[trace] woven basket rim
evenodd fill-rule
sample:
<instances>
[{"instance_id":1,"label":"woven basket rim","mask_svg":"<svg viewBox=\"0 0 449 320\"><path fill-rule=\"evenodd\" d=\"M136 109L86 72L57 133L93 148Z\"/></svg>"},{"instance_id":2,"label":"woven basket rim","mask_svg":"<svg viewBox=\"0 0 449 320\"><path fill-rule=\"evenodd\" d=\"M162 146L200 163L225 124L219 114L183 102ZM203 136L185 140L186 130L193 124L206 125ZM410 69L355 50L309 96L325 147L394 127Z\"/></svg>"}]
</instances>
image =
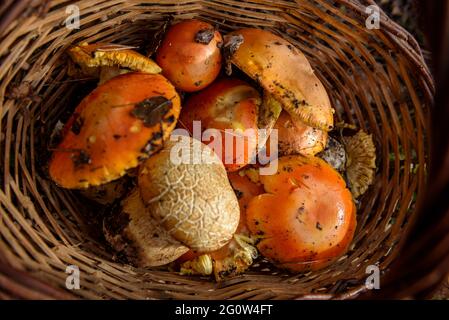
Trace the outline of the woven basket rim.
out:
<instances>
[{"instance_id":1,"label":"woven basket rim","mask_svg":"<svg viewBox=\"0 0 449 320\"><path fill-rule=\"evenodd\" d=\"M382 130L382 125L391 120L391 127L386 134L388 139L396 134L398 142L390 143L394 153L397 157L400 152L399 147L404 148L403 153L411 152L417 150L417 157L425 157L418 160L420 165L427 163L426 156L428 143L426 134L428 121L425 108L432 104L435 88L433 79L424 59L420 46L411 34L403 28L391 20L381 10L381 29L369 36L361 33L355 25L366 19L365 7L369 5L375 5L374 1L337 0L334 5L330 4L323 0L311 0L307 2L295 1L282 1L274 2L269 0L253 1L248 1L248 6L244 7L244 2L239 2L232 0L199 2L194 0L178 2L169 0L160 5L155 7L154 12L160 9L159 17L163 16L170 10L174 10L178 13L180 18L188 17L192 14L200 13L202 18L211 20L216 19L222 15L229 21L235 19L232 26L239 24L248 25L258 22L260 26L284 36L298 46L302 45L297 39L305 40L307 35L313 35L316 39L317 49L312 49L305 44L301 48L317 67L318 74L327 88L334 87L341 81L347 81L351 83L350 89L355 82L348 76L342 80L337 77L330 78L331 70L336 70L340 76L344 74L339 63L343 64L345 58L342 53L348 54L347 48L356 48L353 52L360 51L360 57L355 54L348 59L351 63L356 64L358 59L366 63L371 59L383 59L385 64L382 70L372 70L379 78L377 84L384 83L389 84L384 91L376 88L367 94L356 97L348 91L341 93L343 99L339 97L340 93L331 93L334 100L340 102L343 114L336 117L348 117L356 120L366 113L368 118L361 126L378 126L373 132L380 140L382 136L376 132ZM18 110L25 104L31 115L35 105L39 106L39 102L11 98L11 90L14 86L14 81L21 81L32 73L28 71L33 69L35 65L30 65L24 71L12 73L21 62L8 63L8 59L14 59L14 50L19 50L21 55L34 63L41 61L50 61L60 69L55 68L50 72L62 72L54 77L58 82L64 79L63 69L58 59L39 59L38 54L44 52L57 41L52 28L47 28L45 23L40 24L35 22L35 18L27 8L43 10L42 16L51 23L56 23L52 16L63 15L62 5L57 6L50 2L44 5L40 1L20 0L13 4L7 3L13 8L5 13L0 12L0 31L0 43L5 44L6 48L0 50L0 60L2 64L6 61L8 69L0 72L0 98L3 102L0 106L2 118L2 133L11 145L7 150L20 154L22 146L13 145L11 135L18 126L23 129L29 119L22 120L21 125L15 118ZM37 266L35 261L27 261L20 257L20 250L32 250L26 247L14 250L0 251L0 281L0 296L9 294L22 298L55 298L59 299L74 298L79 298L81 294L63 289L61 277L54 274L47 277L42 277L42 273ZM290 298L343 299L354 298L367 291L365 284L359 281L355 286L343 279L340 284L336 279L335 284L330 291L300 294L287 292L289 287L271 283L264 277L253 295L245 295L245 290L251 287L251 281L259 281L256 275L251 274L246 277L231 279L220 285L214 285L215 295L206 293L209 288L195 297L204 298L211 296L216 298L237 296L243 298L249 297L263 299L267 297ZM72 198L63 192L55 192L53 187L36 174L37 169L32 169L24 159L15 159L21 169L17 179L13 176L2 179L2 184L7 184L7 189L2 185L0 196L1 204L5 209L2 215L7 213L17 218L21 211L24 212L30 208L17 208L17 203L11 199L15 198L18 194L22 195L21 201L31 201L31 206L43 206L38 200L32 201L27 199L34 197L31 185L35 183L34 188L39 188L43 194L50 192L54 197L49 205L56 207L63 205L69 207L74 205ZM408 185L395 186L394 179L399 179L401 175L400 171L393 162L394 171L391 180L387 171L380 173L381 178L375 187L377 194L372 196L367 196L364 212L368 210L367 207L381 206L378 202L378 198L383 193L387 198L396 197L397 201L404 205L413 198L413 191L422 190L425 185L425 173L423 168L418 168L418 172L415 177L408 171L409 176L403 178L409 181ZM42 262L55 270L61 271L61 267L55 267L62 259L66 262L72 260L76 262L83 259L67 249L71 245L71 241L57 241L54 237L54 231L41 231L46 228L51 230L59 228L51 224L47 226L35 226L36 238L41 237L42 239L32 239L41 252L47 246L46 242L53 242L52 236L61 247L55 246L47 251L48 260L43 258ZM173 284L164 284L174 292L167 295L159 284L149 285L148 296L160 298L189 298L188 294L181 290L174 284L182 280L173 276ZM134 9L137 4L124 5L118 10L111 9L106 2L102 2L97 5L105 7L104 11L110 12L113 17L117 14L139 16L144 9ZM387 107L378 114L371 114L367 111L358 107L354 113L348 111L352 104L365 106L371 104L379 104L376 98L384 100L389 97L391 101L386 100ZM341 47L345 50L333 52L326 46L346 32L348 44L342 42ZM13 227L7 226L8 231L0 231L0 248L11 248L11 240L2 240L12 232L12 238L19 237L15 235ZM31 42L36 38L43 43L41 51L36 51L40 46L35 44L36 48L30 45L32 52L28 55L26 50L20 48L20 43ZM371 221L372 217L365 215L361 220L368 233L370 229L377 230L375 221ZM401 219L405 222L413 215L407 211L398 213L390 207L385 209ZM29 82L39 90L52 93L50 89L45 89L39 78L34 77ZM313 20L319 21L329 19L328 23L345 20L333 27L325 26L323 30L319 29L319 24ZM378 257L386 267L399 255L395 252L384 258ZM379 233L379 237L383 236L393 245L400 239L400 235L383 234ZM109 296L103 292L95 293L91 286L92 292L83 293L81 297L92 297ZM329 65L320 62L320 58L312 55L321 48ZM165 281L157 270L153 275L149 275L150 282ZM185 279L185 284L195 288L206 285L199 280L198 284L194 284L196 280ZM413 120L396 119L395 116L405 117L405 110L409 111L413 109ZM417 125L418 134L413 133L413 137L407 137L407 130L413 130L407 126ZM382 165L381 170L387 170L384 150L382 149ZM346 7L347 16L342 15L337 9L337 5ZM53 52L58 52L66 44L59 44L52 48ZM88 8L94 7L94 1L81 1ZM139 298L143 289L139 288L138 293L130 294L129 297ZM76 39L78 32L66 35L67 39ZM19 24L28 25L35 29L28 30L20 28ZM99 28L98 30L105 33L105 38L112 37L107 30ZM368 45L376 53L376 57L364 48ZM126 286L120 289L124 292L115 294L118 297L130 288ZM360 231L357 237L357 241L362 241L364 236ZM358 41L366 38L373 42L366 44ZM49 212L42 211L38 214L35 208L37 215L48 216ZM85 258L94 261L91 254L95 251L91 251ZM367 75L367 71L355 69L362 75ZM8 162L11 158L2 157L3 164ZM288 279L302 282L297 278L289 275ZM141 25L137 22L146 20L136 18L136 28ZM409 159L405 159L405 165L414 163ZM112 279L106 281L123 281L123 278ZM231 9L235 11L235 18L229 14ZM41 107L44 113L50 113L47 108ZM400 89L405 91L405 97L401 96ZM248 12L252 12L254 17L248 18ZM49 36L53 36L52 41L45 41ZM267 292L267 288L273 292L271 297ZM55 98L51 95L50 101L55 103ZM380 126L375 124L375 120L381 121ZM43 37L39 32L46 33L47 38ZM129 273L140 272L137 268ZM132 29L133 25L129 23L128 30ZM21 189L27 189L28 194L21 191ZM381 42L388 50L380 47ZM5 147L7 142L2 142L1 146ZM344 98L352 103L346 104ZM39 137L35 136L33 141L37 141ZM91 15L95 17L96 13L92 11ZM267 17L272 17L273 21L269 21ZM126 29L120 29L120 32L126 32ZM399 60L397 64L393 63L395 59ZM61 231L64 238L67 233ZM360 257L364 257L364 253L360 252ZM81 38L89 37L87 33ZM54 111L55 116L61 114ZM404 144L403 140L412 145ZM318 30L315 35L312 30ZM16 110L13 116L11 110ZM348 25L356 29L351 30ZM19 225L24 223L18 220ZM89 30L95 27L89 26ZM16 38L12 37L16 32ZM374 80L367 78L369 82ZM42 236L36 230L44 234ZM113 268L111 264L107 268ZM101 277L109 277L108 274ZM390 200L391 206L394 201ZM103 263L98 259L99 264ZM233 290L239 293L234 294ZM26 168L30 168L27 173ZM8 52L9 47L12 51ZM22 230L23 234L27 232Z\"/></svg>"}]
</instances>

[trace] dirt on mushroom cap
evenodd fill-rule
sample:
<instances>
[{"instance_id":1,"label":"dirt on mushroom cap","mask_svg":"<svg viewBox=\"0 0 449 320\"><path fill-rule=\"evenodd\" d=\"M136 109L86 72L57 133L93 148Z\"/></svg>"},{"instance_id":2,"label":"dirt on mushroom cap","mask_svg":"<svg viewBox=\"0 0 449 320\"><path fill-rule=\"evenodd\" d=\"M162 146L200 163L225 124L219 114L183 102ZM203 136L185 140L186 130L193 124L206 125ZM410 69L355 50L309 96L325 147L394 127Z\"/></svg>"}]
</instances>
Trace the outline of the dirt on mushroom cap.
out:
<instances>
[{"instance_id":1,"label":"dirt on mushroom cap","mask_svg":"<svg viewBox=\"0 0 449 320\"><path fill-rule=\"evenodd\" d=\"M315 157L289 156L279 158L277 174L270 176L261 176L260 179L264 186L266 193L253 198L248 206L247 215L247 223L252 234L261 238L257 247L262 254L280 267L295 271L315 270L323 267L334 261L346 251L353 237L356 224L356 218L355 205L342 177L329 165L324 161Z\"/></svg>"},{"instance_id":2,"label":"dirt on mushroom cap","mask_svg":"<svg viewBox=\"0 0 449 320\"><path fill-rule=\"evenodd\" d=\"M222 58L219 46L222 42L222 36L213 26L206 22L194 19L191 19L182 21L171 26L167 31L156 53L156 61L162 67L164 75L180 90L187 92L194 92L203 89L215 80L221 69Z\"/></svg>"},{"instance_id":3,"label":"dirt on mushroom cap","mask_svg":"<svg viewBox=\"0 0 449 320\"><path fill-rule=\"evenodd\" d=\"M84 99L75 110L74 114L65 126L63 134L63 140L53 152L49 167L49 172L53 181L65 188L85 188L106 183L124 175L128 169L134 168L143 160L161 148L163 142L174 128L180 112L180 97L167 79L160 75L137 73L129 73L114 78L99 86Z\"/></svg>"},{"instance_id":4,"label":"dirt on mushroom cap","mask_svg":"<svg viewBox=\"0 0 449 320\"><path fill-rule=\"evenodd\" d=\"M138 183L144 201L154 216L172 236L193 250L207 252L219 249L231 239L239 223L239 211L237 198L227 178L224 166L214 151L199 141L189 137L171 136L180 141L168 141L162 150L144 162L139 172ZM197 161L192 158L185 162L178 162L172 158L185 155L189 152Z\"/></svg>"},{"instance_id":5,"label":"dirt on mushroom cap","mask_svg":"<svg viewBox=\"0 0 449 320\"><path fill-rule=\"evenodd\" d=\"M236 35L243 35L243 41L232 55L231 59L233 64L253 78L263 87L281 101L285 110L292 116L294 120L298 119L310 126L327 131L333 129L333 109L326 91L323 85L315 74L306 57L294 46L284 39L265 30L248 28L232 32L229 36Z\"/></svg>"},{"instance_id":6,"label":"dirt on mushroom cap","mask_svg":"<svg viewBox=\"0 0 449 320\"><path fill-rule=\"evenodd\" d=\"M138 188L135 188L122 202L118 210L111 215L105 218L103 225L104 234L107 240L118 253L124 255L128 261L139 267L149 267L165 265L175 260L187 252L189 249L171 237L166 230L157 223L145 206L141 198Z\"/></svg>"}]
</instances>

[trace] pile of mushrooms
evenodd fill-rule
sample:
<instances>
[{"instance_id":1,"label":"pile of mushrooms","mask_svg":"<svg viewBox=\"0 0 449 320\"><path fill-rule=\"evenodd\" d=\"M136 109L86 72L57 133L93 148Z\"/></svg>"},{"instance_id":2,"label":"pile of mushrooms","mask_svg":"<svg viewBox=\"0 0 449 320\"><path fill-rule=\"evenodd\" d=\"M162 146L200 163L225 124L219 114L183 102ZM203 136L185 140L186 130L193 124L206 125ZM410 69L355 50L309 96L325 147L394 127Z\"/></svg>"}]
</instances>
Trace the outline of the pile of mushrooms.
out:
<instances>
[{"instance_id":1,"label":"pile of mushrooms","mask_svg":"<svg viewBox=\"0 0 449 320\"><path fill-rule=\"evenodd\" d=\"M304 55L291 43L268 31L257 29L240 29L223 36L209 23L193 19L179 22L169 27L155 53L154 60L136 51L134 47L112 44L78 44L67 50L70 57L68 72L71 77L92 77L98 79L98 86L82 100L62 129L62 140L52 151L48 174L59 187L79 190L79 194L107 208L103 221L103 234L118 258L139 267L165 267L189 275L213 276L217 281L245 272L260 254L280 268L295 272L321 269L339 258L347 251L354 235L356 223L356 201L374 181L376 152L371 135L362 131L346 134L347 130L334 128L333 109L325 89ZM275 163L278 168L270 175L261 175L261 170ZM261 150L269 154L269 163L261 162ZM216 148L232 140L230 148ZM199 138L195 125L201 123Z\"/></svg>"}]
</instances>

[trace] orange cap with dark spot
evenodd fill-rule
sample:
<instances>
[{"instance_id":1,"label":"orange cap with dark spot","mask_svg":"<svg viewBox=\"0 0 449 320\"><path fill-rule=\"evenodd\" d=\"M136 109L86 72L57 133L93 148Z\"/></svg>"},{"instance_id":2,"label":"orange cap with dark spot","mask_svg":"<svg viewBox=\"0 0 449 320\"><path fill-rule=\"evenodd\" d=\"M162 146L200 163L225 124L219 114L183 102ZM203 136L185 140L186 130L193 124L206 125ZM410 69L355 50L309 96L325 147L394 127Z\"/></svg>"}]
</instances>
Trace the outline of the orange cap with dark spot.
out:
<instances>
[{"instance_id":1,"label":"orange cap with dark spot","mask_svg":"<svg viewBox=\"0 0 449 320\"><path fill-rule=\"evenodd\" d=\"M59 146L54 150L49 166L50 177L59 185L66 188L84 188L103 184L123 176L127 170L136 167L141 161L160 149L163 142L174 128L180 112L180 98L175 89L167 79L158 74L128 73L114 78L101 85L83 99L64 128L63 139Z\"/></svg>"}]
</instances>

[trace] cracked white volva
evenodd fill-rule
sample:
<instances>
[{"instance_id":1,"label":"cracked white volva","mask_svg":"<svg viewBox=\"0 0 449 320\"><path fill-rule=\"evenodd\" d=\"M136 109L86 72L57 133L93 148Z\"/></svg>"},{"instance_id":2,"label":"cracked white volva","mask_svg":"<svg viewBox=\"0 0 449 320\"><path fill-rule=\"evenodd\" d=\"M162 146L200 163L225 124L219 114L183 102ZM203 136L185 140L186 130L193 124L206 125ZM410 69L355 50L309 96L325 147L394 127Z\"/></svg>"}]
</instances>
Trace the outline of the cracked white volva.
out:
<instances>
[{"instance_id":1,"label":"cracked white volva","mask_svg":"<svg viewBox=\"0 0 449 320\"><path fill-rule=\"evenodd\" d=\"M168 141L161 152L153 156L144 163L139 175L139 186L144 202L154 218L169 232L171 236L193 250L204 252L214 251L225 245L232 237L237 228L240 216L238 200L229 182L224 166L216 154L209 147L194 139L185 137L178 142ZM204 160L200 163L187 163L175 164L170 158L170 150L177 143L184 144L185 150L201 150Z\"/></svg>"}]
</instances>

